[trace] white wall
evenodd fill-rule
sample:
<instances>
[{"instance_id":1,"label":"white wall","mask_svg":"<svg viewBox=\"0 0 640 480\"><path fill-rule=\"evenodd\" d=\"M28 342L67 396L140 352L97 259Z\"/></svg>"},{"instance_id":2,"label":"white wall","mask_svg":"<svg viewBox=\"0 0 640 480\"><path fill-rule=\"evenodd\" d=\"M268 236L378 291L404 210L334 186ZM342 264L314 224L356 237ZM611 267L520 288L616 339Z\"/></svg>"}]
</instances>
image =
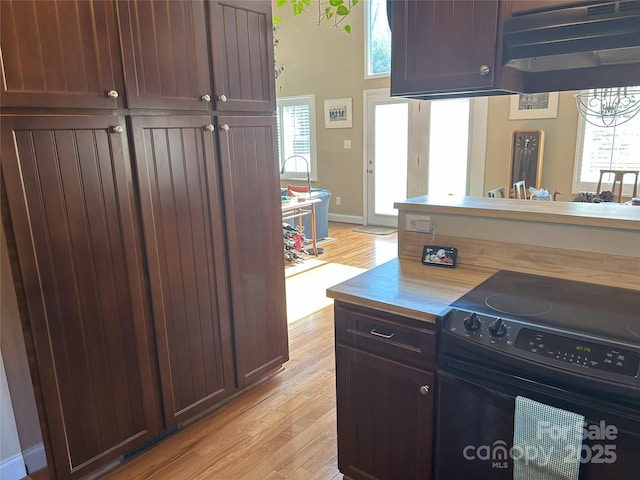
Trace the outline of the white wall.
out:
<instances>
[{"instance_id":1,"label":"white wall","mask_svg":"<svg viewBox=\"0 0 640 480\"><path fill-rule=\"evenodd\" d=\"M26 472L22 455L10 396L7 382L3 359L0 351L0 479L5 480L17 480L26 476Z\"/></svg>"}]
</instances>

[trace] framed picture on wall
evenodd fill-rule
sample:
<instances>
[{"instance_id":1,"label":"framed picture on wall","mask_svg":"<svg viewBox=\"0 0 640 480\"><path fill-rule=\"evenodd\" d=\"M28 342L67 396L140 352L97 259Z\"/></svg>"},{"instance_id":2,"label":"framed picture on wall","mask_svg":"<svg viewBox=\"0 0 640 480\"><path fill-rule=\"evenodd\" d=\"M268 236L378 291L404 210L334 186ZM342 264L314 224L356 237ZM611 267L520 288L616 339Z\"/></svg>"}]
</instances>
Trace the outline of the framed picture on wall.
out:
<instances>
[{"instance_id":1,"label":"framed picture on wall","mask_svg":"<svg viewBox=\"0 0 640 480\"><path fill-rule=\"evenodd\" d=\"M345 97L347 98L328 99L324 100L325 120L325 128L352 128L352 97Z\"/></svg>"},{"instance_id":2,"label":"framed picture on wall","mask_svg":"<svg viewBox=\"0 0 640 480\"><path fill-rule=\"evenodd\" d=\"M510 99L510 111L509 120L528 119L546 119L557 118L558 110L559 92L551 92L549 93L524 94L512 95Z\"/></svg>"}]
</instances>

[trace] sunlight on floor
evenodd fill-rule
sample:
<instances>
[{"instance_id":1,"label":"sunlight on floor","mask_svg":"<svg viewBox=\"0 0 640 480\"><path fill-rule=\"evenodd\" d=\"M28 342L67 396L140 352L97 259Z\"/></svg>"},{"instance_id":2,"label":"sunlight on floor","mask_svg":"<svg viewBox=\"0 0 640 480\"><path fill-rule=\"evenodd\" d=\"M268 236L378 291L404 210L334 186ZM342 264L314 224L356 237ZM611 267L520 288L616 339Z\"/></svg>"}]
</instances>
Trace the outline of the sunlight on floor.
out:
<instances>
[{"instance_id":1,"label":"sunlight on floor","mask_svg":"<svg viewBox=\"0 0 640 480\"><path fill-rule=\"evenodd\" d=\"M310 259L298 266L302 268L306 266L310 267L300 273L292 274L287 273L286 285L287 315L289 324L307 316L325 307L333 304L333 300L326 296L326 289L329 287L353 277L365 271L365 269L334 263L326 263L318 260ZM313 263L305 265L308 261Z\"/></svg>"}]
</instances>

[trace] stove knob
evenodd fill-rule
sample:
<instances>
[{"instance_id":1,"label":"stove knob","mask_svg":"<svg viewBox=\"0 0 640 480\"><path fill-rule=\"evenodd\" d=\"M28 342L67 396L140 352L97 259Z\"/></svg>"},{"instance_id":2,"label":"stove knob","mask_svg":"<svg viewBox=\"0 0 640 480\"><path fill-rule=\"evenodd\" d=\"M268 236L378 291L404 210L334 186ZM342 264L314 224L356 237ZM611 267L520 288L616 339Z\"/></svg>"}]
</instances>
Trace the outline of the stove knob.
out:
<instances>
[{"instance_id":1,"label":"stove knob","mask_svg":"<svg viewBox=\"0 0 640 480\"><path fill-rule=\"evenodd\" d=\"M481 327L481 323L476 313L471 313L470 315L464 318L463 322L464 328L468 331L476 331L480 329Z\"/></svg>"},{"instance_id":2,"label":"stove knob","mask_svg":"<svg viewBox=\"0 0 640 480\"><path fill-rule=\"evenodd\" d=\"M499 318L489 326L489 332L491 336L495 337L500 338L506 335L507 331L506 325L502 319Z\"/></svg>"}]
</instances>

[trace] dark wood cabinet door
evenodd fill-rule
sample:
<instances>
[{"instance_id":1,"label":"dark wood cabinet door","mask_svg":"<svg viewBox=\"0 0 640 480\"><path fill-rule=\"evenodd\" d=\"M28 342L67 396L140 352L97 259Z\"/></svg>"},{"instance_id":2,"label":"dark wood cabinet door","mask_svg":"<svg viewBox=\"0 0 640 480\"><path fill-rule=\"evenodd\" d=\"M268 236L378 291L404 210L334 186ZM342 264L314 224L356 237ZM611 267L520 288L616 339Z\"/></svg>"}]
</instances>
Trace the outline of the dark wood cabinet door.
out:
<instances>
[{"instance_id":1,"label":"dark wood cabinet door","mask_svg":"<svg viewBox=\"0 0 640 480\"><path fill-rule=\"evenodd\" d=\"M210 2L211 20L211 33L216 110L228 112L232 111L275 112L276 106L272 19L271 2L262 0L218 0Z\"/></svg>"},{"instance_id":2,"label":"dark wood cabinet door","mask_svg":"<svg viewBox=\"0 0 640 480\"><path fill-rule=\"evenodd\" d=\"M206 9L203 0L184 1L166 0L119 0L117 5L122 42L122 52L128 107L133 108L174 109L187 110L211 110L212 97Z\"/></svg>"},{"instance_id":3,"label":"dark wood cabinet door","mask_svg":"<svg viewBox=\"0 0 640 480\"><path fill-rule=\"evenodd\" d=\"M466 91L471 92L493 89L496 71L501 66L496 63L496 43L498 23L498 0L392 0L391 5L392 52L391 73L391 94L408 96L430 92Z\"/></svg>"},{"instance_id":4,"label":"dark wood cabinet door","mask_svg":"<svg viewBox=\"0 0 640 480\"><path fill-rule=\"evenodd\" d=\"M175 117L137 117L132 119L153 310L166 422L171 426L210 408L234 391L228 292L221 199L215 152L215 132L205 129L212 122L209 116Z\"/></svg>"},{"instance_id":5,"label":"dark wood cabinet door","mask_svg":"<svg viewBox=\"0 0 640 480\"><path fill-rule=\"evenodd\" d=\"M366 479L430 479L432 475L432 440L434 375L430 373L370 354L340 345L336 345L337 418L338 440L338 467L343 474L355 480ZM423 387L428 387L429 391L425 392Z\"/></svg>"},{"instance_id":6,"label":"dark wood cabinet door","mask_svg":"<svg viewBox=\"0 0 640 480\"><path fill-rule=\"evenodd\" d=\"M96 0L86 1L70 1L54 0L42 1L2 0L0 4L0 45L3 77L1 96L1 107L30 107L115 108L120 104L116 96L109 96L109 91L122 95L121 69L118 48L118 35L113 1Z\"/></svg>"},{"instance_id":7,"label":"dark wood cabinet door","mask_svg":"<svg viewBox=\"0 0 640 480\"><path fill-rule=\"evenodd\" d=\"M241 388L252 383L288 360L288 345L285 292L280 191L276 147L276 117L246 117L218 117L219 137L227 230L227 241L237 381Z\"/></svg>"},{"instance_id":8,"label":"dark wood cabinet door","mask_svg":"<svg viewBox=\"0 0 640 480\"><path fill-rule=\"evenodd\" d=\"M133 187L126 142L126 129L119 135L112 127L124 125L124 119L114 116L93 116L51 117L2 117L2 172L11 220L10 234L15 241L29 330L35 349L34 367L43 399L43 428L57 479L80 478L114 460L120 455L157 435L162 427L152 335Z\"/></svg>"}]
</instances>

